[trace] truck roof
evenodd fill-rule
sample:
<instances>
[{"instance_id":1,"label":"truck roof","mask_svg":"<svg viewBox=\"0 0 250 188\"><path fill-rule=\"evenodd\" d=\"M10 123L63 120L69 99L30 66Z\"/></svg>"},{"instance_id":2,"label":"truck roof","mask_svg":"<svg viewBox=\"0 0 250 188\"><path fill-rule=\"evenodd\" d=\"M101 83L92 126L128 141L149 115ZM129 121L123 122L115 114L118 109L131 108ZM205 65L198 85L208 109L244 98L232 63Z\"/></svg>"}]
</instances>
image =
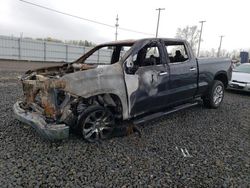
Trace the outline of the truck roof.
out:
<instances>
[{"instance_id":1,"label":"truck roof","mask_svg":"<svg viewBox=\"0 0 250 188\"><path fill-rule=\"evenodd\" d=\"M135 40L135 39L124 40L110 41L112 42L103 43L97 46L108 46L119 45L124 46L128 45L126 46L132 46L135 42L142 41L140 42L145 41L155 40L156 38L142 38L144 39L139 39ZM167 41L171 43L172 41L173 43L180 42L185 42L186 40L174 38L158 38L156 39L161 40Z\"/></svg>"}]
</instances>

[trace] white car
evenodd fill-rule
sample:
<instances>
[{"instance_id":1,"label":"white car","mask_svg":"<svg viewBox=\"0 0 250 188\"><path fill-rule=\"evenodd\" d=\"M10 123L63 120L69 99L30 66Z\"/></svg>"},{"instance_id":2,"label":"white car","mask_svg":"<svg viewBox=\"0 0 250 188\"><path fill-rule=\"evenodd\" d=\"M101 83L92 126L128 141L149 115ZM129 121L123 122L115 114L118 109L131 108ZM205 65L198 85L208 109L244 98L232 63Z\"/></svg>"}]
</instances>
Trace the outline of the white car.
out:
<instances>
[{"instance_id":1,"label":"white car","mask_svg":"<svg viewBox=\"0 0 250 188\"><path fill-rule=\"evenodd\" d=\"M230 82L229 83L229 89L240 90L246 91L250 92L250 63L244 63L234 69L232 73L232 78Z\"/></svg>"}]
</instances>

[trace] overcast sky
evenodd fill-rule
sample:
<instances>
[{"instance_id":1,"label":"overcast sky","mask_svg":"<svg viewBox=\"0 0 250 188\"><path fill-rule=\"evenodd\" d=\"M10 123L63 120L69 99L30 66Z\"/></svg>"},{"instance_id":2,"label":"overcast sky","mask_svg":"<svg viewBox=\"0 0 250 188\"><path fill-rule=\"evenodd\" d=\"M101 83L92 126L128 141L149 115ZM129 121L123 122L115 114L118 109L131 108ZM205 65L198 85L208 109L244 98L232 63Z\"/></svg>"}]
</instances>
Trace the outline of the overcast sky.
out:
<instances>
[{"instance_id":1,"label":"overcast sky","mask_svg":"<svg viewBox=\"0 0 250 188\"><path fill-rule=\"evenodd\" d=\"M217 49L219 45L219 36L224 34L222 49L232 50L233 49L250 49L250 27L248 22L250 17L249 10L250 4L250 0L177 0L120 0L86 0L26 0L28 1L81 17L106 23L111 25L115 25L115 20L117 13L119 16L119 23L120 27L131 29L143 32L155 34L157 18L157 12L155 9L161 7L166 8L161 14L159 33L159 37L174 38L178 27L184 28L187 25L197 25L200 27L199 20L207 20L204 24L202 39L201 50ZM56 13L33 6L22 2L18 0L0 0L0 35L19 36L22 32L24 37L42 38L49 37L57 38L61 40L87 40L99 43L114 40L115 36L115 29L92 23ZM151 37L151 36L119 30L118 39L133 39Z\"/></svg>"}]
</instances>

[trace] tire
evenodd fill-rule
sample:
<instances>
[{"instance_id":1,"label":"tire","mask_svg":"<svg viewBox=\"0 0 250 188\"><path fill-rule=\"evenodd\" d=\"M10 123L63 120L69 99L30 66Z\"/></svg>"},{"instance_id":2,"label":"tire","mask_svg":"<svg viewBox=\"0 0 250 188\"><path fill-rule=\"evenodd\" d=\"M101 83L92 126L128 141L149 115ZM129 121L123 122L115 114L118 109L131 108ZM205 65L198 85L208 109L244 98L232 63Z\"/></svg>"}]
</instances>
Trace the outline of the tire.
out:
<instances>
[{"instance_id":1,"label":"tire","mask_svg":"<svg viewBox=\"0 0 250 188\"><path fill-rule=\"evenodd\" d=\"M223 101L224 95L225 90L224 85L221 81L218 80L214 80L210 88L209 87L208 95L204 97L203 98L203 103L205 107L210 108L216 109L217 108L221 105L222 101Z\"/></svg>"},{"instance_id":2,"label":"tire","mask_svg":"<svg viewBox=\"0 0 250 188\"><path fill-rule=\"evenodd\" d=\"M78 120L78 129L81 133L84 139L90 142L95 142L106 139L110 137L113 131L114 123L114 117L110 110L101 106L97 105L88 107L79 117Z\"/></svg>"}]
</instances>

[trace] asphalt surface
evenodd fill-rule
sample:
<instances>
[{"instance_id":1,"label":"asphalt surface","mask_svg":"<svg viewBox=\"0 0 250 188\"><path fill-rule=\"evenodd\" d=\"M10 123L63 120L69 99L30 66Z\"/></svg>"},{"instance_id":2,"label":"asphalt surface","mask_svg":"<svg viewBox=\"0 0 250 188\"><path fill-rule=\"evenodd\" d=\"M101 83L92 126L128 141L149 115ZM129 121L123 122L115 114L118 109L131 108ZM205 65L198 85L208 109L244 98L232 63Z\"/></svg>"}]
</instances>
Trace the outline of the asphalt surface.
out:
<instances>
[{"instance_id":1,"label":"asphalt surface","mask_svg":"<svg viewBox=\"0 0 250 188\"><path fill-rule=\"evenodd\" d=\"M86 143L82 138L71 133L69 139L55 143L51 143L43 139L30 127L14 119L12 111L12 106L17 99L21 98L22 94L21 86L16 79L20 72L0 71L0 187L119 187L250 187L250 94L238 92L226 92L223 104L218 110L206 109L201 105L172 114L147 123L141 126L142 134L141 139L135 134L125 137L112 138L99 144Z\"/></svg>"},{"instance_id":2,"label":"asphalt surface","mask_svg":"<svg viewBox=\"0 0 250 188\"><path fill-rule=\"evenodd\" d=\"M61 65L64 63L54 62L38 62L24 61L6 60L0 59L0 71L7 71L20 72L24 72L30 69L35 69L43 67L52 66Z\"/></svg>"}]
</instances>

